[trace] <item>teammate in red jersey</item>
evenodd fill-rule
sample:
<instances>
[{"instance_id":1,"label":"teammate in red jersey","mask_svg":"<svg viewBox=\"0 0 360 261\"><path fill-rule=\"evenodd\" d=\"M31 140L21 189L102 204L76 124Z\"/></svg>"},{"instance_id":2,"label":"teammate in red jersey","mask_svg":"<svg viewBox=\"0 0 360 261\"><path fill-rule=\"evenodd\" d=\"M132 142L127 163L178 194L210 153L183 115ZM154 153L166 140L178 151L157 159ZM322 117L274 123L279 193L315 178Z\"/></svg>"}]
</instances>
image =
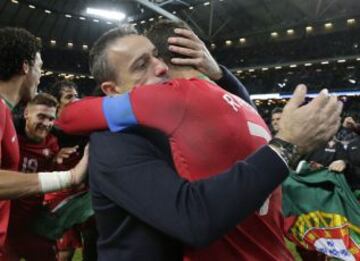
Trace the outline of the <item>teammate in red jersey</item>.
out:
<instances>
[{"instance_id":1,"label":"teammate in red jersey","mask_svg":"<svg viewBox=\"0 0 360 261\"><path fill-rule=\"evenodd\" d=\"M85 260L96 260L96 242L97 234L94 220L89 220L84 224L78 225L65 232L61 238L57 240L58 261L63 261L70 260L75 253L75 249L81 247L83 241L83 246L82 255ZM57 170L65 170L74 167L80 160L82 156L82 149L88 141L88 137L67 135L67 134L60 132L55 133L61 147L77 148L76 152L72 153L68 157L64 158L61 165L62 169ZM78 95L77 86L74 82L67 80L63 80L55 83L51 86L51 92L57 99L59 103L58 116L59 118L62 111L65 106L70 103L78 100ZM67 198L72 197L76 194L87 191L87 186L84 185L80 188L75 188L46 194L45 197L46 203L51 208L55 207Z\"/></svg>"},{"instance_id":2,"label":"teammate in red jersey","mask_svg":"<svg viewBox=\"0 0 360 261\"><path fill-rule=\"evenodd\" d=\"M51 171L56 169L56 158L59 148L57 138L49 133L52 127L55 119L58 104L56 99L50 95L45 93L36 95L27 105L24 112L25 124L24 130L18 134L20 149L20 169L25 173L35 173L41 171ZM44 199L44 195L34 195L12 201L9 226L9 234L7 243L8 251L7 255L13 260L19 260L24 257L27 260L56 260L55 242L39 236L31 231L31 226L42 207Z\"/></svg>"},{"instance_id":3,"label":"teammate in red jersey","mask_svg":"<svg viewBox=\"0 0 360 261\"><path fill-rule=\"evenodd\" d=\"M39 193L44 193L61 189L80 184L85 177L87 162L87 157L76 167L70 171L59 172L55 172L50 175L47 173L37 173L33 175L17 175L21 173L12 171L18 169L19 157L19 153L18 142L12 120L10 111L20 100L27 101L33 97L35 93L40 80L42 63L40 52L41 46L38 40L31 34L25 30L17 28L2 28L0 31L0 95L1 99L0 106L0 141L1 147L0 156L1 160L0 181L0 199L12 199ZM0 202L0 258L4 252L4 245L7 233L8 221L10 209L10 202L5 200Z\"/></svg>"}]
</instances>

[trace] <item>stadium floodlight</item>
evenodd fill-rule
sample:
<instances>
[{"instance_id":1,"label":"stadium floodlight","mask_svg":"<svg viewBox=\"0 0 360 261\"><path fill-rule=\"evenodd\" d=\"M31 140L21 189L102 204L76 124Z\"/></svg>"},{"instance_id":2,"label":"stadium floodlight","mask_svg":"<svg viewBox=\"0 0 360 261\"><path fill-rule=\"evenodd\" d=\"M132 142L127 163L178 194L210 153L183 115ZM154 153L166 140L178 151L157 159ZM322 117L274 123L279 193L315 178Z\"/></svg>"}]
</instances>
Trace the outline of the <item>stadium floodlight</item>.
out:
<instances>
[{"instance_id":1,"label":"stadium floodlight","mask_svg":"<svg viewBox=\"0 0 360 261\"><path fill-rule=\"evenodd\" d=\"M294 29L288 29L287 32L287 34L292 35L295 33Z\"/></svg>"},{"instance_id":2,"label":"stadium floodlight","mask_svg":"<svg viewBox=\"0 0 360 261\"><path fill-rule=\"evenodd\" d=\"M311 26L307 26L306 28L306 32L312 32L313 31L313 27Z\"/></svg>"},{"instance_id":3,"label":"stadium floodlight","mask_svg":"<svg viewBox=\"0 0 360 261\"><path fill-rule=\"evenodd\" d=\"M349 82L353 84L356 84L356 80L349 78L351 79L348 79Z\"/></svg>"},{"instance_id":4,"label":"stadium floodlight","mask_svg":"<svg viewBox=\"0 0 360 261\"><path fill-rule=\"evenodd\" d=\"M87 8L86 10L87 14L92 15L99 17L104 18L108 20L114 20L121 21L125 19L126 17L126 15L124 13L116 11L112 11L100 9L92 8Z\"/></svg>"},{"instance_id":5,"label":"stadium floodlight","mask_svg":"<svg viewBox=\"0 0 360 261\"><path fill-rule=\"evenodd\" d=\"M331 29L333 26L334 25L330 22L326 23L325 22L324 27L327 29Z\"/></svg>"},{"instance_id":6,"label":"stadium floodlight","mask_svg":"<svg viewBox=\"0 0 360 261\"><path fill-rule=\"evenodd\" d=\"M357 21L353 18L349 18L351 19L347 19L347 24L350 25L357 23L355 22Z\"/></svg>"}]
</instances>

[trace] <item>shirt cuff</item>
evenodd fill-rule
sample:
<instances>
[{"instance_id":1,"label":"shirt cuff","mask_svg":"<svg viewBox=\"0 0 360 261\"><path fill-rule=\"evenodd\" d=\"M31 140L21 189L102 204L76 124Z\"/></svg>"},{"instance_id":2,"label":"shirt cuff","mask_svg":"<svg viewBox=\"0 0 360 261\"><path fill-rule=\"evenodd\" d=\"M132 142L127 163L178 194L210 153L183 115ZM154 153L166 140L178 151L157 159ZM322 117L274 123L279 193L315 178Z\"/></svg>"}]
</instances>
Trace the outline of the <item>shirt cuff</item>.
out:
<instances>
[{"instance_id":1,"label":"shirt cuff","mask_svg":"<svg viewBox=\"0 0 360 261\"><path fill-rule=\"evenodd\" d=\"M281 153L278 152L277 149L276 150L273 146L269 145L267 146L278 155L278 156L283 162L286 166L288 168L289 168L288 163L281 154Z\"/></svg>"}]
</instances>

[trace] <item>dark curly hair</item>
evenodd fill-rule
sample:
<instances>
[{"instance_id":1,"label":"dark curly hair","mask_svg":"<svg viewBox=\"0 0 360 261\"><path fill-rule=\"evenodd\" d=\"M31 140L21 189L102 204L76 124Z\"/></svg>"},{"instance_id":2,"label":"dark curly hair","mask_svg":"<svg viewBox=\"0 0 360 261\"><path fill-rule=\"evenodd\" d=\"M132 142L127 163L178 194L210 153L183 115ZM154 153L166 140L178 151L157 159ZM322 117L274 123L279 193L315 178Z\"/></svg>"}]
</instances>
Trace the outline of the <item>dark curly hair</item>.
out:
<instances>
[{"instance_id":1,"label":"dark curly hair","mask_svg":"<svg viewBox=\"0 0 360 261\"><path fill-rule=\"evenodd\" d=\"M50 93L60 102L62 95L63 92L65 88L71 88L76 90L77 91L78 91L78 87L75 82L67 80L62 80L54 83L50 88Z\"/></svg>"},{"instance_id":2,"label":"dark curly hair","mask_svg":"<svg viewBox=\"0 0 360 261\"><path fill-rule=\"evenodd\" d=\"M41 43L36 37L26 30L21 28L6 27L1 29L0 30L0 80L5 81L9 80L21 70L24 62L27 61L31 67L33 66L36 54L38 52L41 50Z\"/></svg>"}]
</instances>

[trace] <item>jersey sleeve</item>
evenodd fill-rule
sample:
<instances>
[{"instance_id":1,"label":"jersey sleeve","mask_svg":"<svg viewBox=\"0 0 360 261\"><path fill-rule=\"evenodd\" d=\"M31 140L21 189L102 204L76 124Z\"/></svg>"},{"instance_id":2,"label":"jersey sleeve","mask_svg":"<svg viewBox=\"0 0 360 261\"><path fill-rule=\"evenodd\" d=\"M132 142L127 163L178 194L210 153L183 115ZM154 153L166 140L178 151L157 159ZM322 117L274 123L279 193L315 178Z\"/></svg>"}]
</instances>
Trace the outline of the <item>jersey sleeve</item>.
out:
<instances>
[{"instance_id":1,"label":"jersey sleeve","mask_svg":"<svg viewBox=\"0 0 360 261\"><path fill-rule=\"evenodd\" d=\"M186 99L188 91L188 86L192 82L178 79L165 83L136 87L130 92L121 95L102 97L94 97L81 100L68 105L63 110L55 125L68 134L87 134L95 131L109 129L114 132L120 131L130 126L138 124L157 129L169 134L177 127L186 111Z\"/></svg>"},{"instance_id":2,"label":"jersey sleeve","mask_svg":"<svg viewBox=\"0 0 360 261\"><path fill-rule=\"evenodd\" d=\"M3 157L1 165L2 168L5 169L17 170L20 158L19 153L19 149L17 137L15 129L12 120L12 118L10 110L6 109L5 110L5 117L3 129L3 136L2 145L1 143L2 149Z\"/></svg>"},{"instance_id":3,"label":"jersey sleeve","mask_svg":"<svg viewBox=\"0 0 360 261\"><path fill-rule=\"evenodd\" d=\"M92 132L101 130L108 129L108 127L103 110L103 97L90 97L69 104L64 108L59 117L55 122L55 126L59 128L63 131L68 134L80 135L81 134L88 134Z\"/></svg>"},{"instance_id":4,"label":"jersey sleeve","mask_svg":"<svg viewBox=\"0 0 360 261\"><path fill-rule=\"evenodd\" d=\"M103 107L105 116L109 126L110 130L114 132L119 131L133 124L138 124L157 129L162 131L167 134L171 134L181 121L185 113L188 88L187 84L192 84L186 80L174 80L169 82L161 84L149 85L141 87L136 87L130 92L124 95L104 98L104 103Z\"/></svg>"}]
</instances>

